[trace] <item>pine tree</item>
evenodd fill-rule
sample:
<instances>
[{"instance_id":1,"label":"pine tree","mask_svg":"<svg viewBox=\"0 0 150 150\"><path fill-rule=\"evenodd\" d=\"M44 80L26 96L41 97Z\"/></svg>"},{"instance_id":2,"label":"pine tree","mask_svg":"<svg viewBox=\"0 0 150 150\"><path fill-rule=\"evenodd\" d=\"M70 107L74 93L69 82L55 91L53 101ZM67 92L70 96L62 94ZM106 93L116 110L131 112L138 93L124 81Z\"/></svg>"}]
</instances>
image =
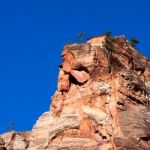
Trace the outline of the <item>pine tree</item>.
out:
<instances>
[{"instance_id":1,"label":"pine tree","mask_svg":"<svg viewBox=\"0 0 150 150\"><path fill-rule=\"evenodd\" d=\"M86 35L86 33L84 32L79 32L77 35L78 41L79 43L83 43L83 40Z\"/></svg>"},{"instance_id":2,"label":"pine tree","mask_svg":"<svg viewBox=\"0 0 150 150\"><path fill-rule=\"evenodd\" d=\"M139 42L139 40L137 38L133 37L130 39L130 41L132 45L132 46L136 47L136 44L140 43Z\"/></svg>"},{"instance_id":3,"label":"pine tree","mask_svg":"<svg viewBox=\"0 0 150 150\"><path fill-rule=\"evenodd\" d=\"M9 121L8 124L8 130L9 132L13 130L14 130L14 122L13 121Z\"/></svg>"}]
</instances>

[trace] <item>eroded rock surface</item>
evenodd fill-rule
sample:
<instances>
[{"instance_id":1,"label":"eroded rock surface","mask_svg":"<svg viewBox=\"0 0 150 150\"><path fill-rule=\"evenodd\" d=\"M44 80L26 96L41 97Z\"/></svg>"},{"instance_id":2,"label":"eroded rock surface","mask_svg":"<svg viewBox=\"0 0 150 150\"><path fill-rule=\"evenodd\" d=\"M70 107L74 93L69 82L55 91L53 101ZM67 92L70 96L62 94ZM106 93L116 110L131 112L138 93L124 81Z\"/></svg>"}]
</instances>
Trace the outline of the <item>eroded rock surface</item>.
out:
<instances>
[{"instance_id":1,"label":"eroded rock surface","mask_svg":"<svg viewBox=\"0 0 150 150\"><path fill-rule=\"evenodd\" d=\"M2 136L5 142L6 149L11 149L9 146L13 144L12 149L19 150L19 149L36 150L150 150L150 60L147 58L139 54L135 48L122 36L114 37L113 40L105 36L100 37L94 37L90 39L84 44L78 44L66 45L62 53L62 57L63 61L61 65L58 80L58 89L52 98L52 101L49 112L45 112L38 120L31 131L31 135L27 140L23 138L19 134L14 136L17 141ZM29 142L29 145L24 143Z\"/></svg>"},{"instance_id":2,"label":"eroded rock surface","mask_svg":"<svg viewBox=\"0 0 150 150\"><path fill-rule=\"evenodd\" d=\"M4 150L5 143L3 139L0 137L0 150Z\"/></svg>"},{"instance_id":3,"label":"eroded rock surface","mask_svg":"<svg viewBox=\"0 0 150 150\"><path fill-rule=\"evenodd\" d=\"M4 143L3 148L2 150L4 149L5 150L26 150L29 145L29 142L30 132L19 132L11 131L6 133L5 133L1 135L2 140L3 138Z\"/></svg>"}]
</instances>

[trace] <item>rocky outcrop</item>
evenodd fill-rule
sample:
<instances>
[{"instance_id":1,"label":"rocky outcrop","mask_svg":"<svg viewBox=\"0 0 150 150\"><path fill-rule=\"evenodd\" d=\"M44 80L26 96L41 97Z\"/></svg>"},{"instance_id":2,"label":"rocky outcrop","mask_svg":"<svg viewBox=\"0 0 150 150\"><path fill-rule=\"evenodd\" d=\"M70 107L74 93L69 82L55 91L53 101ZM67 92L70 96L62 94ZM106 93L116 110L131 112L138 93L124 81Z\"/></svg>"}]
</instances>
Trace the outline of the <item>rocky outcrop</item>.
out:
<instances>
[{"instance_id":1,"label":"rocky outcrop","mask_svg":"<svg viewBox=\"0 0 150 150\"><path fill-rule=\"evenodd\" d=\"M45 113L39 117L31 132L31 136L26 139L22 134L16 133L15 138L8 139L2 135L7 149L48 150L146 150L150 149L150 60L137 52L136 48L131 45L131 43L126 40L124 36L113 37L97 36L88 40L87 43L66 45L62 53L62 57L63 61L60 67L58 79L58 88L53 97L51 102L50 111ZM21 147L17 148L18 144ZM25 144L26 142L30 144Z\"/></svg>"},{"instance_id":2,"label":"rocky outcrop","mask_svg":"<svg viewBox=\"0 0 150 150\"><path fill-rule=\"evenodd\" d=\"M0 150L4 150L5 148L4 147L5 143L3 139L0 137Z\"/></svg>"},{"instance_id":3,"label":"rocky outcrop","mask_svg":"<svg viewBox=\"0 0 150 150\"><path fill-rule=\"evenodd\" d=\"M2 150L4 149L5 150L26 150L29 144L29 142L30 132L19 132L12 131L8 132L4 134L1 135L1 137L3 140L4 141L3 148Z\"/></svg>"}]
</instances>

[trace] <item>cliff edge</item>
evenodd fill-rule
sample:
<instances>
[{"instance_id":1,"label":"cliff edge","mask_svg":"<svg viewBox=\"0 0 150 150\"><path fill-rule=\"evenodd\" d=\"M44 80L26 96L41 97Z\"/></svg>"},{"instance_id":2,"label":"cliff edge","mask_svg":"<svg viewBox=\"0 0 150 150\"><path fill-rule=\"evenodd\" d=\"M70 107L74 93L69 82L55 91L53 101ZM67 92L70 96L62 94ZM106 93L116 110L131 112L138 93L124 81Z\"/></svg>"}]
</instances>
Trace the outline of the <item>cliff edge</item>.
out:
<instances>
[{"instance_id":1,"label":"cliff edge","mask_svg":"<svg viewBox=\"0 0 150 150\"><path fill-rule=\"evenodd\" d=\"M52 102L50 107L50 111L45 113L39 117L31 132L25 133L13 133L13 137L8 143L8 133L1 135L0 144L0 149L15 150L97 150L146 150L150 149L150 60L137 52L136 48L123 36L110 37L106 36L97 36L90 38L85 44L73 44L65 46L62 52L62 63L59 67L58 86L57 90L52 98ZM20 139L18 143L24 145L22 148L17 148L16 139Z\"/></svg>"}]
</instances>

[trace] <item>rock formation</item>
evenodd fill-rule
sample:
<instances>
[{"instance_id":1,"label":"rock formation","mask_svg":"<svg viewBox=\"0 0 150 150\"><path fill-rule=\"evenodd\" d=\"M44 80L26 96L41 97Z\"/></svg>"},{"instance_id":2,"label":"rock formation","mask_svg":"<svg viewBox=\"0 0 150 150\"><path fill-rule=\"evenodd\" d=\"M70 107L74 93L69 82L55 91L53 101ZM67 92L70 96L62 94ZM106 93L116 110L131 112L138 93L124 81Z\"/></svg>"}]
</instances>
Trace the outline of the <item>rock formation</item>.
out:
<instances>
[{"instance_id":1,"label":"rock formation","mask_svg":"<svg viewBox=\"0 0 150 150\"><path fill-rule=\"evenodd\" d=\"M62 65L61 63L58 79L58 88L53 97L49 111L40 116L30 133L20 133L12 132L1 135L2 141L0 138L0 146L4 147L4 143L7 150L89 150L146 150L150 149L150 60L137 52L136 48L128 41L126 40L124 36L113 37L101 36L91 37L85 44L76 44L66 45L62 53Z\"/></svg>"},{"instance_id":2,"label":"rock formation","mask_svg":"<svg viewBox=\"0 0 150 150\"><path fill-rule=\"evenodd\" d=\"M0 150L4 150L5 143L3 139L0 137Z\"/></svg>"},{"instance_id":3,"label":"rock formation","mask_svg":"<svg viewBox=\"0 0 150 150\"><path fill-rule=\"evenodd\" d=\"M3 145L3 149L0 149L1 150L26 150L29 145L29 142L30 132L19 132L12 131L5 133L1 135L1 137L4 141Z\"/></svg>"}]
</instances>

